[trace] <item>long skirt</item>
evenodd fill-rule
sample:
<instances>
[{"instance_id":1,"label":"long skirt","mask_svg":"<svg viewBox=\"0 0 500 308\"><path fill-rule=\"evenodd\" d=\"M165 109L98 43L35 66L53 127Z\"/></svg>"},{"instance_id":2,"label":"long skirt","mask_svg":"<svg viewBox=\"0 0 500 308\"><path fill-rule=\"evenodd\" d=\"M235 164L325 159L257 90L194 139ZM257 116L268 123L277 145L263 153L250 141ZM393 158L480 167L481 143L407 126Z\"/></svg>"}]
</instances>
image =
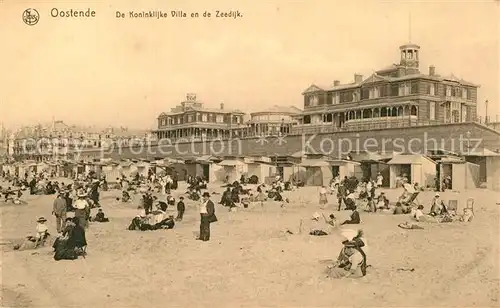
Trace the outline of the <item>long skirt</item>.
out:
<instances>
[{"instance_id":1,"label":"long skirt","mask_svg":"<svg viewBox=\"0 0 500 308\"><path fill-rule=\"evenodd\" d=\"M87 210L85 209L75 209L75 214L74 216L78 218L79 222L79 225L84 228L87 228L88 226L88 219Z\"/></svg>"},{"instance_id":2,"label":"long skirt","mask_svg":"<svg viewBox=\"0 0 500 308\"><path fill-rule=\"evenodd\" d=\"M345 277L350 272L346 270L343 268L335 267L333 268L327 268L325 272L326 273L328 278L337 279ZM348 277L357 278L363 277L363 276L361 272L361 269L358 267L354 273Z\"/></svg>"}]
</instances>

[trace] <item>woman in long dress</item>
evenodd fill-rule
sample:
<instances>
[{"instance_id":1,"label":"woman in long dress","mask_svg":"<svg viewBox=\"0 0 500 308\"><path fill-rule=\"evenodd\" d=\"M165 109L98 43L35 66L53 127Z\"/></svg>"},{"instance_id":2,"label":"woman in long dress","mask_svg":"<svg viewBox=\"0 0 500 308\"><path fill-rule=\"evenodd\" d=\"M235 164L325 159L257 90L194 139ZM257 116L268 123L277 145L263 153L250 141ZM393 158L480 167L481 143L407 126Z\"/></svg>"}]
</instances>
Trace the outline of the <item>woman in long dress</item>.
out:
<instances>
[{"instance_id":1,"label":"woman in long dress","mask_svg":"<svg viewBox=\"0 0 500 308\"><path fill-rule=\"evenodd\" d=\"M328 203L327 194L327 190L325 186L322 186L319 192L319 204L322 205L326 205Z\"/></svg>"},{"instance_id":2,"label":"woman in long dress","mask_svg":"<svg viewBox=\"0 0 500 308\"><path fill-rule=\"evenodd\" d=\"M74 202L75 213L74 217L77 217L79 221L79 225L84 228L88 228L88 220L89 214L88 216L89 205L85 198L88 196L82 191L79 191L77 194L78 199Z\"/></svg>"}]
</instances>

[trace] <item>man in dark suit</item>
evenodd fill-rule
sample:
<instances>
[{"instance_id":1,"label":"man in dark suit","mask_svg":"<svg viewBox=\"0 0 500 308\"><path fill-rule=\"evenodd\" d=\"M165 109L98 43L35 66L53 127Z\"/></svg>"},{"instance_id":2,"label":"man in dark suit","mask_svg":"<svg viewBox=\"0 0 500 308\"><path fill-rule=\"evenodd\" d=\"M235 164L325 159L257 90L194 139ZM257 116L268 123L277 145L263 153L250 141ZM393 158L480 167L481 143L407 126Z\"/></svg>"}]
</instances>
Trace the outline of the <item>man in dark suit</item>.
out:
<instances>
[{"instance_id":1,"label":"man in dark suit","mask_svg":"<svg viewBox=\"0 0 500 308\"><path fill-rule=\"evenodd\" d=\"M210 199L210 195L207 191L202 194L203 200L200 206L200 235L198 239L204 241L209 241L210 237L210 224L217 221L217 218L215 214L215 208L214 204Z\"/></svg>"}]
</instances>

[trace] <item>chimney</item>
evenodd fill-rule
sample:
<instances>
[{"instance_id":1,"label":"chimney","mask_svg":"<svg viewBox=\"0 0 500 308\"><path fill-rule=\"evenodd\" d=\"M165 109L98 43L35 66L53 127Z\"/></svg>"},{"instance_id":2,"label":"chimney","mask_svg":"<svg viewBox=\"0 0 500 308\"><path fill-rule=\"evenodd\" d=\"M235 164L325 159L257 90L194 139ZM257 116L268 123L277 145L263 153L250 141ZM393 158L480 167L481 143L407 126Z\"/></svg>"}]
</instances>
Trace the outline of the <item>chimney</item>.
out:
<instances>
[{"instance_id":1,"label":"chimney","mask_svg":"<svg viewBox=\"0 0 500 308\"><path fill-rule=\"evenodd\" d=\"M432 64L430 67L429 65L429 76L434 76L435 74L435 68Z\"/></svg>"},{"instance_id":2,"label":"chimney","mask_svg":"<svg viewBox=\"0 0 500 308\"><path fill-rule=\"evenodd\" d=\"M220 109L223 110L224 108L224 103L220 103Z\"/></svg>"},{"instance_id":3,"label":"chimney","mask_svg":"<svg viewBox=\"0 0 500 308\"><path fill-rule=\"evenodd\" d=\"M354 82L357 83L361 83L363 80L363 75L357 74L355 74L354 77Z\"/></svg>"},{"instance_id":4,"label":"chimney","mask_svg":"<svg viewBox=\"0 0 500 308\"><path fill-rule=\"evenodd\" d=\"M334 86L339 86L340 85L340 81L338 80L334 80L334 84L333 82Z\"/></svg>"}]
</instances>

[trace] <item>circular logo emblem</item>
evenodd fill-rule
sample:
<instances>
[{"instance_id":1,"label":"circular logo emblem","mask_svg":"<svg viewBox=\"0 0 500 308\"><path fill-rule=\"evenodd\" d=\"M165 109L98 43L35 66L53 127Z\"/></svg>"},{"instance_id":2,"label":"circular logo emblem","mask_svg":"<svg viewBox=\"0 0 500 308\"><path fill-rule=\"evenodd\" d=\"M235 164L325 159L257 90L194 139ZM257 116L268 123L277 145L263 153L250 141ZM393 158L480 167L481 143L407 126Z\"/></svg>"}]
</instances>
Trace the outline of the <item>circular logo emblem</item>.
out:
<instances>
[{"instance_id":1,"label":"circular logo emblem","mask_svg":"<svg viewBox=\"0 0 500 308\"><path fill-rule=\"evenodd\" d=\"M35 9L33 9L29 8L24 11L22 17L23 21L28 25L32 26L38 23L40 17L38 11Z\"/></svg>"}]
</instances>

